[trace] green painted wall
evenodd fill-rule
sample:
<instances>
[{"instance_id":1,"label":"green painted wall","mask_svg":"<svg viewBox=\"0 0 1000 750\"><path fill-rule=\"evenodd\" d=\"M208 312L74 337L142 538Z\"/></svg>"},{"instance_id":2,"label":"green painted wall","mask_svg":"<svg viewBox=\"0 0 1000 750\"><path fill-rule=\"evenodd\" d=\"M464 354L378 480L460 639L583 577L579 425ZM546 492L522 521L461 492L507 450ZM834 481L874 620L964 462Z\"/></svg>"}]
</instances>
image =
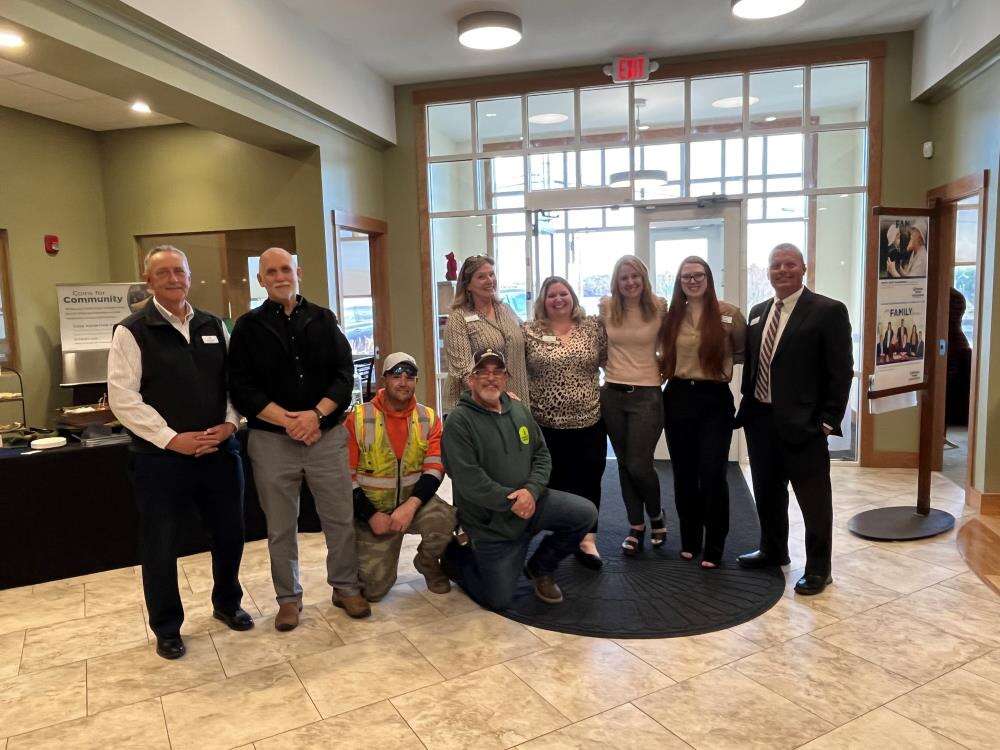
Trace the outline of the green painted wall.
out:
<instances>
[{"instance_id":1,"label":"green painted wall","mask_svg":"<svg viewBox=\"0 0 1000 750\"><path fill-rule=\"evenodd\" d=\"M70 394L59 387L61 372L58 309L54 283L108 281L110 272L101 175L101 151L96 133L0 106L0 228L8 230L11 282L21 369L24 378L29 424L43 425L49 422L53 408L71 403ZM62 249L57 256L47 256L42 248L44 234L59 235ZM19 405L1 404L0 423L20 419ZM17 390L13 380L2 379L0 390Z\"/></svg>"}]
</instances>

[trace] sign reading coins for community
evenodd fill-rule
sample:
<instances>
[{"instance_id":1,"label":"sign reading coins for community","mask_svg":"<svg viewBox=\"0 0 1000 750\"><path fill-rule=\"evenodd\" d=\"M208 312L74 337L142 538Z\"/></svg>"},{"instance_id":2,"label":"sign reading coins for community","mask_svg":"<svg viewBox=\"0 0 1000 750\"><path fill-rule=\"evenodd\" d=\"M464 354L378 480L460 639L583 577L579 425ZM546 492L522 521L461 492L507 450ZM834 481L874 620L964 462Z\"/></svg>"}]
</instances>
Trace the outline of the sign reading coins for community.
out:
<instances>
[{"instance_id":1,"label":"sign reading coins for community","mask_svg":"<svg viewBox=\"0 0 1000 750\"><path fill-rule=\"evenodd\" d=\"M108 283L56 284L60 324L60 338L63 352L109 350L114 326L148 301L150 296L145 283Z\"/></svg>"},{"instance_id":2,"label":"sign reading coins for community","mask_svg":"<svg viewBox=\"0 0 1000 750\"><path fill-rule=\"evenodd\" d=\"M926 324L929 290L928 281L930 216L924 215L878 214L878 235L879 258L877 288L877 326L874 338L875 366L871 390L875 392L912 386L917 389L925 380L924 361L928 346Z\"/></svg>"}]
</instances>

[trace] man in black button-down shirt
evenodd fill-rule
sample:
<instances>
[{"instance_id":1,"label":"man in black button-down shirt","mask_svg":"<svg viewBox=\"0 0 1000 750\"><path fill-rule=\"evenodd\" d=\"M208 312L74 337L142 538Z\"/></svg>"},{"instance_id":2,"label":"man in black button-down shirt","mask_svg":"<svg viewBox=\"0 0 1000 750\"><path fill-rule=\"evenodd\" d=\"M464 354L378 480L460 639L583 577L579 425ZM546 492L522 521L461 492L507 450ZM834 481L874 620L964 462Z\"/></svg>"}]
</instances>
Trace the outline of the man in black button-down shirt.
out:
<instances>
[{"instance_id":1,"label":"man in black button-down shirt","mask_svg":"<svg viewBox=\"0 0 1000 750\"><path fill-rule=\"evenodd\" d=\"M271 569L279 610L274 622L277 630L291 630L297 625L303 594L299 579L297 524L301 481L308 481L327 542L327 579L333 590L333 603L355 618L370 615L370 607L359 591L353 522L352 492L343 418L353 389L353 365L350 346L332 311L309 302L297 293L301 276L295 257L281 248L269 248L260 257L258 278L269 299L237 320L230 342L230 393L235 407L249 419L248 451L261 504L267 518Z\"/></svg>"}]
</instances>

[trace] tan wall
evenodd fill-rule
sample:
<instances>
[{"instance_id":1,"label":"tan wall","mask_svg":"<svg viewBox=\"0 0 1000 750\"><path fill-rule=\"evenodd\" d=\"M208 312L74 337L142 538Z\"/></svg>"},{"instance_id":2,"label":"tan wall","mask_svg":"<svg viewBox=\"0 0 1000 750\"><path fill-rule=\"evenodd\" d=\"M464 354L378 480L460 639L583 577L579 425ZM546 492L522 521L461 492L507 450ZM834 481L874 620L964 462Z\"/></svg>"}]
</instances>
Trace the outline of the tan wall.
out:
<instances>
[{"instance_id":1,"label":"tan wall","mask_svg":"<svg viewBox=\"0 0 1000 750\"><path fill-rule=\"evenodd\" d=\"M100 149L96 133L0 107L0 228L8 230L11 282L21 369L24 380L29 422L36 425L47 424L53 408L70 403L70 394L58 386L61 374L58 310L54 284L62 282L92 282L109 280L108 246L104 217L104 200L101 185ZM52 258L43 251L43 235L52 233L60 237L61 251ZM0 423L20 418L20 413L13 403L0 405ZM3 379L0 390L15 390L10 380Z\"/></svg>"},{"instance_id":2,"label":"tan wall","mask_svg":"<svg viewBox=\"0 0 1000 750\"><path fill-rule=\"evenodd\" d=\"M986 169L990 170L986 222L985 264L981 271L985 281L981 303L982 330L979 357L979 400L975 410L978 427L976 445L969 448L975 452L974 486L985 492L1000 492L1000 365L992 362L1000 348L1000 276L996 257L1000 251L1000 193L997 188L1000 177L1000 63L994 62L990 68L945 99L931 107L930 124L936 152L930 163L930 187L941 185Z\"/></svg>"}]
</instances>

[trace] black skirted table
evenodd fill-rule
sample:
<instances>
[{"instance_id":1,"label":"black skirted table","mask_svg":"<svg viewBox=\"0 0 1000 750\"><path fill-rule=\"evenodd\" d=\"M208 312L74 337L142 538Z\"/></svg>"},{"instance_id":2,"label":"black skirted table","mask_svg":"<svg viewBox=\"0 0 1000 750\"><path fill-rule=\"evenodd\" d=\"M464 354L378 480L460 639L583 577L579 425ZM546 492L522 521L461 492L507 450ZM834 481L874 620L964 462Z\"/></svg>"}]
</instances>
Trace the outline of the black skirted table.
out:
<instances>
[{"instance_id":1,"label":"black skirted table","mask_svg":"<svg viewBox=\"0 0 1000 750\"><path fill-rule=\"evenodd\" d=\"M138 564L139 520L128 475L129 453L127 444L86 448L72 445L66 447L24 455L0 455L0 589L12 588ZM243 453L246 488L243 500L247 541L267 538L266 520L258 500L250 465L246 457L246 431L242 429L238 435ZM180 537L179 554L186 555L209 550L208 539L195 515ZM321 530L311 493L303 482L298 529L309 533Z\"/></svg>"}]
</instances>

